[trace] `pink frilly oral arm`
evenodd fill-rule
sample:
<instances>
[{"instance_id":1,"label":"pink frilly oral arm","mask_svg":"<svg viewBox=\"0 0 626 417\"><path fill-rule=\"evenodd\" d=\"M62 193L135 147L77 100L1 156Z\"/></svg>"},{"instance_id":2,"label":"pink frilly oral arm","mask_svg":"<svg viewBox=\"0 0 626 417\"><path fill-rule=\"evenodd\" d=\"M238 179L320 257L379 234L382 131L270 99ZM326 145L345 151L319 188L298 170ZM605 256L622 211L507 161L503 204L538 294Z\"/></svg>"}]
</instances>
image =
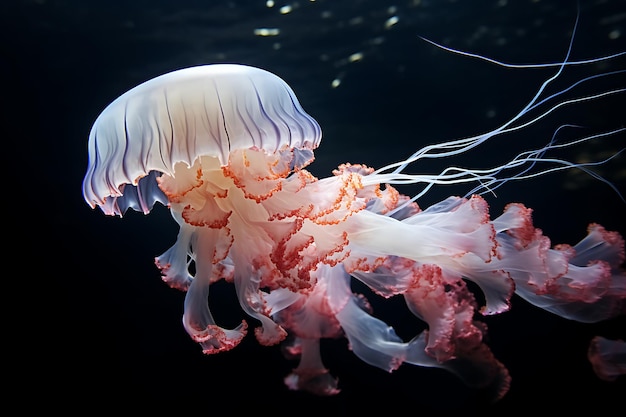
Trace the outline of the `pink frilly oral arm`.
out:
<instances>
[{"instance_id":1,"label":"pink frilly oral arm","mask_svg":"<svg viewBox=\"0 0 626 417\"><path fill-rule=\"evenodd\" d=\"M216 325L211 313L208 302L209 290L212 281L213 265L222 259L204 256L208 254L216 254L215 249L221 238L223 242L223 229L202 228L204 229L196 229L196 235L192 246L195 260L196 272L193 280L186 293L184 305L183 323L186 330L191 337L202 346L204 353L211 354L232 349L238 345L247 332L247 324L244 320L236 329L228 330Z\"/></svg>"},{"instance_id":2,"label":"pink frilly oral arm","mask_svg":"<svg viewBox=\"0 0 626 417\"><path fill-rule=\"evenodd\" d=\"M529 211L520 205L509 206L504 214L495 221L502 230L497 236L499 247L499 259L495 261L495 266L508 272L515 282L516 293L529 302L562 317L583 322L596 322L617 316L626 312L626 274L620 265L624 258L624 241L617 233L605 231L600 225L591 225L588 230L588 235L576 246L561 245L551 248L551 241L538 229L534 228L530 219Z\"/></svg>"},{"instance_id":3,"label":"pink frilly oral arm","mask_svg":"<svg viewBox=\"0 0 626 417\"><path fill-rule=\"evenodd\" d=\"M328 282L322 277L311 291L304 294L300 293L288 298L284 296L274 297L274 292L285 292L280 289L269 294L266 300L271 307L273 319L290 332L291 340L286 340L282 350L291 358L298 358L299 362L297 367L285 378L285 383L290 389L299 390L305 390L320 395L333 395L338 393L337 380L331 375L322 362L320 348L320 338L335 338L343 336L343 331L329 302L328 287ZM281 303L285 308L280 308Z\"/></svg>"},{"instance_id":4,"label":"pink frilly oral arm","mask_svg":"<svg viewBox=\"0 0 626 417\"><path fill-rule=\"evenodd\" d=\"M428 345L430 336L429 331L423 331L408 342L404 342L389 325L371 315L362 299L351 293L349 286L349 277L338 267L331 268L325 267L322 273L327 277L329 284L329 304L337 310L336 315L350 343L351 350L362 360L369 364L391 372L405 362L419 366L443 368L457 375L470 386L486 388L491 391L494 399L498 399L506 393L509 387L510 377L507 370L494 356L486 345L482 342L483 326L471 330L474 336L451 340L454 345L453 351L446 356L448 360L439 361L435 356L429 353ZM462 337L464 323L454 330Z\"/></svg>"},{"instance_id":5,"label":"pink frilly oral arm","mask_svg":"<svg viewBox=\"0 0 626 417\"><path fill-rule=\"evenodd\" d=\"M594 371L599 378L608 381L613 381L622 375L626 375L626 342L623 340L612 340L599 336L595 336L591 341L588 350L588 358L592 366Z\"/></svg>"}]
</instances>

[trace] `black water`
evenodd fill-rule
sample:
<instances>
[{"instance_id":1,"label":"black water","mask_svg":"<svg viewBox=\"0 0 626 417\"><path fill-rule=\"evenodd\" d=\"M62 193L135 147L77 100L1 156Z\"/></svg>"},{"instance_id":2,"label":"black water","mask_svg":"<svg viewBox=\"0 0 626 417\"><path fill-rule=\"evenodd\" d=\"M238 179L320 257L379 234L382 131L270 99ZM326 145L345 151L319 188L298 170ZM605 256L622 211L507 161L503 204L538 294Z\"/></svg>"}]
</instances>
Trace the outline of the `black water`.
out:
<instances>
[{"instance_id":1,"label":"black water","mask_svg":"<svg viewBox=\"0 0 626 417\"><path fill-rule=\"evenodd\" d=\"M514 380L509 394L497 404L487 404L480 390L471 390L443 371L404 366L391 375L358 361L341 341L328 341L323 357L344 391L328 399L287 391L281 380L297 364L284 361L277 347L259 347L250 335L236 350L207 358L184 332L181 321L183 295L163 284L152 261L173 243L177 228L161 206L148 217L134 212L120 220L89 209L81 197L81 183L87 163L86 143L90 126L101 110L121 93L154 76L188 66L220 62L244 63L270 70L289 82L306 110L320 122L325 134L310 171L321 178L342 162L363 163L376 167L404 158L424 145L493 130L520 110L555 69L505 69L486 62L445 52L421 40L420 36L448 46L512 63L558 62L565 58L577 13L576 2L552 0L524 1L399 1L375 0L278 2L271 8L263 1L121 1L39 0L3 2L0 8L2 39L5 164L4 201L9 251L6 297L8 342L21 353L7 358L21 370L12 378L15 391L27 392L32 402L21 403L26 410L42 401L49 410L123 410L127 407L194 409L207 413L242 412L249 407L272 416L320 412L330 416L377 412L423 415L472 415L527 410L609 410L626 392L623 379L611 384L597 380L585 358L588 340L597 333L611 338L626 337L623 319L595 325L570 323L535 309L514 298L512 312L485 320L490 328L488 344L509 370ZM556 243L574 243L583 237L588 223L597 222L626 236L625 203L610 187L579 172L568 172L509 184L487 198L496 215L508 202L518 201L534 208L535 223ZM625 126L625 93L561 109L522 132L502 138L453 163L481 168L545 143L560 124L575 123L587 126L574 134L605 131ZM626 51L626 6L622 0L580 1L580 16L571 57L580 60ZM576 147L563 155L573 160L602 159L626 146L625 132ZM624 57L597 64L569 68L549 91L555 92L586 76L626 68ZM241 318L229 286L216 286L212 308L219 322L229 324ZM613 76L584 84L563 99L625 87L624 77ZM597 169L626 196L626 171L622 155ZM436 188L419 202L423 207L468 188ZM437 172L450 163L441 159L416 166L415 172ZM261 28L280 29L277 36L254 35Z\"/></svg>"}]
</instances>

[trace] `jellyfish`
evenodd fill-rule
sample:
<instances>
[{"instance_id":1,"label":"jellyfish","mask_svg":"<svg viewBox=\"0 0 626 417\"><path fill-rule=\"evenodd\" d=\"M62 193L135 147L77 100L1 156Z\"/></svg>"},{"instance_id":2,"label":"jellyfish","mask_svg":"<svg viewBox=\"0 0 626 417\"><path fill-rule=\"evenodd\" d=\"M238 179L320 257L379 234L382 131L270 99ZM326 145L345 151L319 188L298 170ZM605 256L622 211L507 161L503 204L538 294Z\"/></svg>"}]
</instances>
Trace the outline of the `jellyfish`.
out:
<instances>
[{"instance_id":1,"label":"jellyfish","mask_svg":"<svg viewBox=\"0 0 626 417\"><path fill-rule=\"evenodd\" d=\"M500 399L509 389L510 374L485 343L487 328L480 316L507 312L513 294L563 318L593 323L625 313L624 238L596 223L589 226L587 236L575 245L554 245L532 222L532 210L519 203L511 203L494 218L483 195L509 181L571 167L586 169L585 165L549 158L545 152L562 145L551 142L541 149L523 153L497 168L473 170L451 167L436 175L408 174L406 167L422 159L459 154L484 143L487 139L524 126L516 121L528 111L551 102L540 94L510 122L485 135L427 146L405 160L377 169L361 164L342 163L329 177L319 178L307 170L322 137L320 125L302 107L290 86L276 75L260 68L237 64L211 64L182 69L153 78L121 95L101 112L90 131L88 145L89 162L82 189L86 203L110 216L123 216L128 209L148 214L157 202L168 207L179 228L175 244L154 260L166 284L185 292L183 327L206 355L234 349L248 333L248 321L254 321L254 334L260 345L283 345L286 356L299 359L297 367L283 380L288 388L330 396L340 391L337 379L327 370L320 356L321 339L345 337L353 353L366 363L390 372L405 363L448 370L471 386L484 388ZM427 326L408 341L399 337L394 328L375 316L367 297L352 290L351 281L358 280L382 298L403 297L409 310ZM211 285L222 279L233 284L241 309L250 317L233 328L223 328L214 319L207 301ZM478 183L467 196L452 196L428 207L419 207L418 198L436 184ZM400 184L423 184L424 191L411 197L397 191ZM537 172L532 169L544 161L557 166ZM467 284L472 281L481 293L480 300ZM560 104L543 109L543 116Z\"/></svg>"},{"instance_id":2,"label":"jellyfish","mask_svg":"<svg viewBox=\"0 0 626 417\"><path fill-rule=\"evenodd\" d=\"M608 381L614 381L621 375L626 375L626 343L622 340L613 340L605 338L601 336L595 336L590 342L587 354L594 371L600 379Z\"/></svg>"}]
</instances>

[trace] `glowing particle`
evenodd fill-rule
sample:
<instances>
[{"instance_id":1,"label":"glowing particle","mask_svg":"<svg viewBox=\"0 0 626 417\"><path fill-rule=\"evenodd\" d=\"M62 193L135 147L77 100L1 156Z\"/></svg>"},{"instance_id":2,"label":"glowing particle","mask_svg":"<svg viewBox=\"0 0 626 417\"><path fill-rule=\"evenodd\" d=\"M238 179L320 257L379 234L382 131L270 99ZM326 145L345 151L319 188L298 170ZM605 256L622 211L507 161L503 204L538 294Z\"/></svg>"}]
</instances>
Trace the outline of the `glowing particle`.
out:
<instances>
[{"instance_id":1,"label":"glowing particle","mask_svg":"<svg viewBox=\"0 0 626 417\"><path fill-rule=\"evenodd\" d=\"M385 29L389 29L397 23L398 23L399 18L397 16L393 16L386 20L384 27L385 25Z\"/></svg>"},{"instance_id":2,"label":"glowing particle","mask_svg":"<svg viewBox=\"0 0 626 417\"><path fill-rule=\"evenodd\" d=\"M276 3L272 0L267 0L266 3L266 7L270 8L274 6L275 4Z\"/></svg>"},{"instance_id":3,"label":"glowing particle","mask_svg":"<svg viewBox=\"0 0 626 417\"><path fill-rule=\"evenodd\" d=\"M280 34L280 29L278 28L258 28L254 30L254 34L257 36L261 36L265 37L272 36L276 36Z\"/></svg>"},{"instance_id":4,"label":"glowing particle","mask_svg":"<svg viewBox=\"0 0 626 417\"><path fill-rule=\"evenodd\" d=\"M339 78L335 78L331 83L331 87L333 88L337 88L341 83L341 80Z\"/></svg>"},{"instance_id":5,"label":"glowing particle","mask_svg":"<svg viewBox=\"0 0 626 417\"><path fill-rule=\"evenodd\" d=\"M350 19L348 23L353 26L359 25L364 23L364 20L362 16L357 16L355 17Z\"/></svg>"},{"instance_id":6,"label":"glowing particle","mask_svg":"<svg viewBox=\"0 0 626 417\"><path fill-rule=\"evenodd\" d=\"M608 35L609 39L613 40L617 39L621 36L621 32L617 29L610 31Z\"/></svg>"},{"instance_id":7,"label":"glowing particle","mask_svg":"<svg viewBox=\"0 0 626 417\"><path fill-rule=\"evenodd\" d=\"M359 52L353 54L348 57L349 62L357 62L362 60L363 58L363 53Z\"/></svg>"},{"instance_id":8,"label":"glowing particle","mask_svg":"<svg viewBox=\"0 0 626 417\"><path fill-rule=\"evenodd\" d=\"M279 10L281 14L286 14L290 13L293 9L294 8L290 5L284 5L286 6L282 6Z\"/></svg>"}]
</instances>

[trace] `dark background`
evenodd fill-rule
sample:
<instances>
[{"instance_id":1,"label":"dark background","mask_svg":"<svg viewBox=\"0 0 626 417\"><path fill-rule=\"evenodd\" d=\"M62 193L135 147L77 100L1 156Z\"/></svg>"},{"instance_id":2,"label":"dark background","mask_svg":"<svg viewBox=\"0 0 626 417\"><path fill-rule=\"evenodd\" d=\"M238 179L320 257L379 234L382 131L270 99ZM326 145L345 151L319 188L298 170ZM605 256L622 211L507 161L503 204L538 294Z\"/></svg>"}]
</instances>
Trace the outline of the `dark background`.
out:
<instances>
[{"instance_id":1,"label":"dark background","mask_svg":"<svg viewBox=\"0 0 626 417\"><path fill-rule=\"evenodd\" d=\"M421 40L419 35L453 47L512 63L557 62L565 58L577 12L576 2L551 0L527 1L296 1L268 7L264 1L212 1L27 0L1 3L2 53L5 154L5 234L9 249L5 291L6 370L4 374L24 411L36 406L59 412L159 410L241 413L251 406L275 416L318 412L329 415L408 412L417 415L494 414L509 411L608 411L626 395L624 379L609 383L597 379L585 357L588 341L597 334L610 338L626 338L624 317L598 324L576 324L539 310L514 297L511 312L483 319L489 325L488 344L513 375L511 390L499 403L489 404L480 390L468 389L445 371L405 366L390 374L362 363L347 348L345 340L324 341L323 359L343 389L337 397L322 398L287 390L281 380L297 364L283 359L279 347L260 347L250 334L234 351L206 357L184 331L181 321L184 294L166 287L152 261L174 243L177 228L166 209L159 205L149 216L132 212L120 219L90 210L81 196L81 183L87 164L86 140L93 120L110 101L141 82L168 71L199 64L231 62L256 66L275 72L292 86L305 109L321 124L325 135L310 170L321 178L342 162L363 163L375 167L402 159L424 145L490 131L517 113L556 69L506 69L478 60L444 52ZM597 222L626 236L625 203L611 187L575 170L506 185L488 198L494 218L508 202L519 201L534 209L535 224L556 243L574 243L584 237L587 224ZM579 136L625 126L626 96L622 94L563 108L521 132L505 136L456 161L437 160L415 166L415 172L436 172L453 163L484 168L546 143L560 123L576 123L586 127L572 133ZM571 59L580 60L626 51L626 7L621 0L583 1ZM572 148L560 155L574 161L605 158L626 146L625 132ZM218 322L228 328L243 319L231 287L220 282L212 288L211 307ZM626 60L622 57L596 64L569 68L548 91L555 92L588 75L626 68ZM401 336L413 337L401 299L372 302L377 313L396 325ZM625 158L621 155L596 170L626 195ZM624 76L611 76L581 85L566 98L625 87ZM419 202L423 208L452 194L465 194L467 187L436 187ZM254 36L254 28L280 28L277 37ZM386 30L385 21L395 15L399 22ZM282 15L279 7L291 3L292 12ZM362 60L349 62L354 53L362 53ZM335 78L342 79L338 89L330 86Z\"/></svg>"}]
</instances>

